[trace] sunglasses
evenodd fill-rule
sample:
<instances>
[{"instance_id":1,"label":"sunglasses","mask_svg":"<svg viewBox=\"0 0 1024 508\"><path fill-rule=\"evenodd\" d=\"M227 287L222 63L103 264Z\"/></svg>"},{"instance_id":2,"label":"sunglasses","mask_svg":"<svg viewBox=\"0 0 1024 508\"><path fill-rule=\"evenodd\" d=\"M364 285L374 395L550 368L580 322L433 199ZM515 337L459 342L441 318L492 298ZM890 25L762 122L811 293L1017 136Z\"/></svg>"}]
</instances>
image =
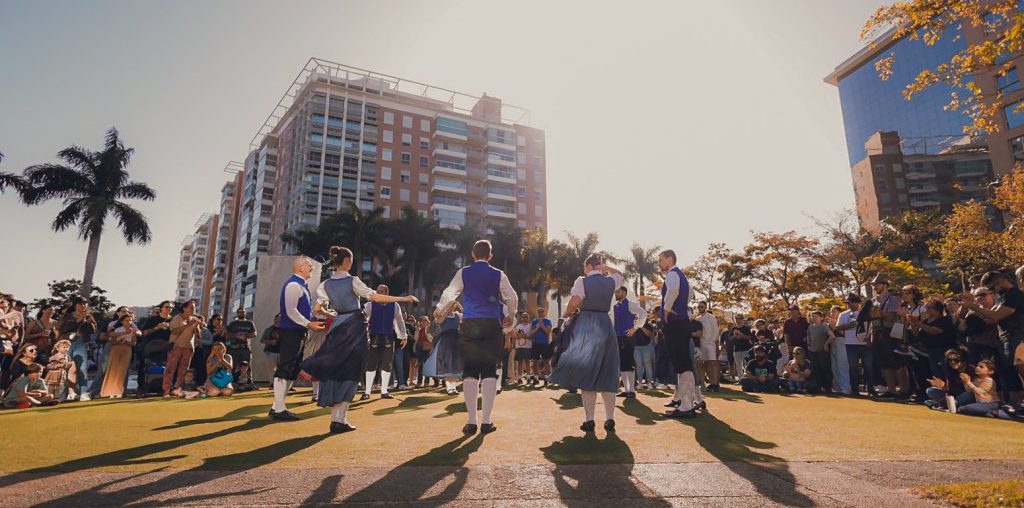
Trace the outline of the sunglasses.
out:
<instances>
[{"instance_id":1,"label":"sunglasses","mask_svg":"<svg viewBox=\"0 0 1024 508\"><path fill-rule=\"evenodd\" d=\"M31 349L26 349L26 352L29 353L34 353L38 351L34 348L29 348Z\"/></svg>"}]
</instances>

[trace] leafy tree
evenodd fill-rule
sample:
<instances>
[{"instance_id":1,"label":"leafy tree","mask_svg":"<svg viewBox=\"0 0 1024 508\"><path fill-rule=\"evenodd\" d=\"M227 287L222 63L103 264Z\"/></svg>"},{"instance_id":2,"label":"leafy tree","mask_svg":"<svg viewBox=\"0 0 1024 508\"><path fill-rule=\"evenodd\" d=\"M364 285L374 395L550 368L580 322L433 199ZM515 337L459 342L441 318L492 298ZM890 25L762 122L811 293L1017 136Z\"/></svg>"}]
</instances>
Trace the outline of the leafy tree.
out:
<instances>
[{"instance_id":1,"label":"leafy tree","mask_svg":"<svg viewBox=\"0 0 1024 508\"><path fill-rule=\"evenodd\" d=\"M37 299L30 303L31 307L39 309L45 300L58 306L58 307L69 301L74 296L80 294L82 286L82 281L75 279L54 280L47 285L51 295L47 298ZM107 292L98 286L93 285L88 298L91 310L99 314L104 315L114 308L114 304L106 296Z\"/></svg>"},{"instance_id":2,"label":"leafy tree","mask_svg":"<svg viewBox=\"0 0 1024 508\"><path fill-rule=\"evenodd\" d=\"M939 211L923 212L908 211L901 215L887 218L882 221L880 233L877 239L873 240L865 237L865 241L880 241L881 250L877 251L867 249L873 253L877 252L882 253L891 258L907 260L921 266L930 258L929 244L940 238L943 233L943 216Z\"/></svg>"},{"instance_id":3,"label":"leafy tree","mask_svg":"<svg viewBox=\"0 0 1024 508\"><path fill-rule=\"evenodd\" d=\"M402 207L400 218L391 222L390 228L396 246L401 249L401 256L397 259L406 273L408 282L407 288L410 293L416 294L419 270L427 265L441 253L437 244L447 236L437 220L422 217L416 209L410 206ZM424 296L423 306L429 304Z\"/></svg>"},{"instance_id":4,"label":"leafy tree","mask_svg":"<svg viewBox=\"0 0 1024 508\"><path fill-rule=\"evenodd\" d=\"M767 299L778 299L786 305L796 302L799 297L814 290L813 279L805 274L804 270L809 266L814 250L819 245L817 240L789 231L784 233L773 233L763 232L755 233L753 241L745 247L741 253L733 254L727 260L731 281L747 289L759 289Z\"/></svg>"},{"instance_id":5,"label":"leafy tree","mask_svg":"<svg viewBox=\"0 0 1024 508\"><path fill-rule=\"evenodd\" d=\"M1006 263L1014 267L1024 265L1024 170L1019 168L1001 178L994 192L993 204L1002 211L1006 223L1006 227L1002 235L1003 243L1005 247Z\"/></svg>"},{"instance_id":6,"label":"leafy tree","mask_svg":"<svg viewBox=\"0 0 1024 508\"><path fill-rule=\"evenodd\" d=\"M930 68L920 69L914 80L904 88L903 95L909 100L937 85L945 85L952 88L948 109L961 111L970 117L973 122L964 129L970 134L993 133L1003 129L997 115L1006 102L1002 91L990 89L980 84L977 75L994 71L998 77L1013 70L1015 58L1024 50L1024 14L1017 9L1018 0L981 1L945 0L909 0L892 3L878 8L865 24L861 33L862 39L872 39L893 26L895 39L910 39L933 47L942 37L963 39L968 30L984 34L983 40L971 40L951 58ZM876 69L883 80L890 78L897 54L893 51L876 63Z\"/></svg>"},{"instance_id":7,"label":"leafy tree","mask_svg":"<svg viewBox=\"0 0 1024 508\"><path fill-rule=\"evenodd\" d=\"M945 233L939 240L932 242L931 247L939 264L952 276L959 278L962 288L967 288L966 279L971 275L1002 267L1006 258L1002 235L991 230L991 225L984 206L976 202L954 204L953 211L945 219Z\"/></svg>"},{"instance_id":8,"label":"leafy tree","mask_svg":"<svg viewBox=\"0 0 1024 508\"><path fill-rule=\"evenodd\" d=\"M107 132L104 149L98 153L75 145L60 151L57 156L67 164L42 164L31 166L24 171L25 189L22 193L22 201L27 205L35 205L53 199L63 199L63 207L52 223L53 230L59 232L77 224L80 238L89 242L81 291L82 296L90 295L98 256L98 250L108 215L112 215L117 220L119 229L128 244L136 243L145 244L151 240L151 232L146 217L123 200L138 199L149 201L155 199L155 192L146 184L129 180L127 169L134 151L125 147L116 129L112 128Z\"/></svg>"},{"instance_id":9,"label":"leafy tree","mask_svg":"<svg viewBox=\"0 0 1024 508\"><path fill-rule=\"evenodd\" d=\"M947 285L937 280L921 268L913 263L905 260L895 260L882 255L869 257L864 260L866 271L871 274L880 273L886 274L892 287L899 287L910 284L916 285L924 294L942 297L950 295L950 291Z\"/></svg>"},{"instance_id":10,"label":"leafy tree","mask_svg":"<svg viewBox=\"0 0 1024 508\"><path fill-rule=\"evenodd\" d=\"M702 299L709 303L709 308L713 308L717 294L715 287L719 284L717 278L720 273L720 269L733 253L724 243L712 243L707 246L707 251L696 259L694 263L684 269L694 293Z\"/></svg>"}]
</instances>

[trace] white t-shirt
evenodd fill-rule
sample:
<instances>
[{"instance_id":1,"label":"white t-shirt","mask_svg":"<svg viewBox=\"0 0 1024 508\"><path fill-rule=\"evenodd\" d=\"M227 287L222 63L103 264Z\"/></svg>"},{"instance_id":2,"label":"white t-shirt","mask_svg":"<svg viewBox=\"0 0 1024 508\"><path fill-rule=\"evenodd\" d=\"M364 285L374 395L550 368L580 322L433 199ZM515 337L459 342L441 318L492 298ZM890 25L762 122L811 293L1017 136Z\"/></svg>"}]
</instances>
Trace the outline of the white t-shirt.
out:
<instances>
[{"instance_id":1,"label":"white t-shirt","mask_svg":"<svg viewBox=\"0 0 1024 508\"><path fill-rule=\"evenodd\" d=\"M858 336L856 327L852 327L844 331L844 339L845 345L867 345L863 338ZM856 322L859 312L850 310L848 309L840 314L837 323L838 326L842 326Z\"/></svg>"},{"instance_id":2,"label":"white t-shirt","mask_svg":"<svg viewBox=\"0 0 1024 508\"><path fill-rule=\"evenodd\" d=\"M516 340L516 349L532 349L532 339L528 336L531 329L531 326L528 322L523 324L520 324L515 327L516 331L522 334L517 333Z\"/></svg>"}]
</instances>

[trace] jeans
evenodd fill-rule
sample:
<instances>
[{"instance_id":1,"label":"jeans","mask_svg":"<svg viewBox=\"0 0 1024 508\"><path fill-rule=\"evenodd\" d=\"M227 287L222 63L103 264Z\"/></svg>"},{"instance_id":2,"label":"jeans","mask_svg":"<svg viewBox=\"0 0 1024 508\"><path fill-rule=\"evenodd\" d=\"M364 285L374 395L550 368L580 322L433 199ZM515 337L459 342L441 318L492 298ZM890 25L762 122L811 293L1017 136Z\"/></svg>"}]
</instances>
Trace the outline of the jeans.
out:
<instances>
[{"instance_id":1,"label":"jeans","mask_svg":"<svg viewBox=\"0 0 1024 508\"><path fill-rule=\"evenodd\" d=\"M831 358L829 351L810 351L809 354L813 367L813 371L812 378L816 387L811 387L826 392L830 392L832 388Z\"/></svg>"},{"instance_id":2,"label":"jeans","mask_svg":"<svg viewBox=\"0 0 1024 508\"><path fill-rule=\"evenodd\" d=\"M874 369L873 352L869 346L857 344L859 345L846 345L847 358L849 367L849 375L852 392L859 393L859 385L863 382L865 389L868 393L873 393L875 384Z\"/></svg>"},{"instance_id":3,"label":"jeans","mask_svg":"<svg viewBox=\"0 0 1024 508\"><path fill-rule=\"evenodd\" d=\"M779 379L769 379L763 382L760 382L754 379L748 378L740 379L740 383L744 392L775 392L779 390L781 383Z\"/></svg>"},{"instance_id":4,"label":"jeans","mask_svg":"<svg viewBox=\"0 0 1024 508\"><path fill-rule=\"evenodd\" d=\"M788 383L788 387L790 391L795 392L804 390L805 386L805 382L801 381L790 380Z\"/></svg>"},{"instance_id":5,"label":"jeans","mask_svg":"<svg viewBox=\"0 0 1024 508\"><path fill-rule=\"evenodd\" d=\"M399 348L397 343L393 355L393 368L394 374L393 379L398 386L404 385L407 377L404 348Z\"/></svg>"},{"instance_id":6,"label":"jeans","mask_svg":"<svg viewBox=\"0 0 1024 508\"><path fill-rule=\"evenodd\" d=\"M973 393L968 391L960 394L956 399L957 403L957 413L962 414L978 416L986 416L999 408L999 402L977 402Z\"/></svg>"},{"instance_id":7,"label":"jeans","mask_svg":"<svg viewBox=\"0 0 1024 508\"><path fill-rule=\"evenodd\" d=\"M851 389L849 363L847 356L847 349L845 345L833 343L830 352L830 360L835 389L842 394L851 394Z\"/></svg>"},{"instance_id":8,"label":"jeans","mask_svg":"<svg viewBox=\"0 0 1024 508\"><path fill-rule=\"evenodd\" d=\"M89 384L88 375L88 370L90 366L90 362L88 352L88 343L76 339L73 343L69 352L76 366L77 376L77 383L76 392L79 394L86 393Z\"/></svg>"},{"instance_id":9,"label":"jeans","mask_svg":"<svg viewBox=\"0 0 1024 508\"><path fill-rule=\"evenodd\" d=\"M945 403L946 398L947 394L943 389L935 387L928 387L926 390L926 394L929 399L937 403Z\"/></svg>"},{"instance_id":10,"label":"jeans","mask_svg":"<svg viewBox=\"0 0 1024 508\"><path fill-rule=\"evenodd\" d=\"M636 346L634 350L634 357L636 368L636 380L639 381L642 379L652 383L655 377L654 373L655 351L653 342L643 346Z\"/></svg>"}]
</instances>

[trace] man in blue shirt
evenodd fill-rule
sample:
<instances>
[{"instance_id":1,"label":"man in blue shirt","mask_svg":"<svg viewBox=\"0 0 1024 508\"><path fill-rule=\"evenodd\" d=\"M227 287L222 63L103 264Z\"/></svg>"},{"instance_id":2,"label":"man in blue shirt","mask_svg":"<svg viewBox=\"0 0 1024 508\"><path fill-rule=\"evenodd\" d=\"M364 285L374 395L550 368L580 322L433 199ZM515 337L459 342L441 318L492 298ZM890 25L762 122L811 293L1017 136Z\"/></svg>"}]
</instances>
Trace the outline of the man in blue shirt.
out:
<instances>
[{"instance_id":1,"label":"man in blue shirt","mask_svg":"<svg viewBox=\"0 0 1024 508\"><path fill-rule=\"evenodd\" d=\"M539 382L538 376L543 377L544 382L544 386L548 386L546 377L550 372L550 359L552 355L552 346L550 342L550 336L552 328L552 322L546 318L546 309L542 308L537 308L537 319L532 320L530 334L532 338L531 358L533 375L530 380L530 384L535 385Z\"/></svg>"}]
</instances>

